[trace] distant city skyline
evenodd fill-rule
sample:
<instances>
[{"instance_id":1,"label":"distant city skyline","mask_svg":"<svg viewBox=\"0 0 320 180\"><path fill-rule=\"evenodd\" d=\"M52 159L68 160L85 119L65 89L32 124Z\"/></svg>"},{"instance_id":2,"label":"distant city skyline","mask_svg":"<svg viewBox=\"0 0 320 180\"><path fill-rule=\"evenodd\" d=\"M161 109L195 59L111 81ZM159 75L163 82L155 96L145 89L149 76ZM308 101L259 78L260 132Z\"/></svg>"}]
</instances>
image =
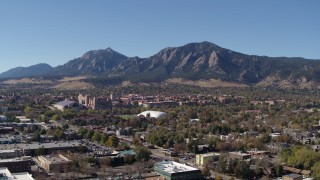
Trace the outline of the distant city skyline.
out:
<instances>
[{"instance_id":1,"label":"distant city skyline","mask_svg":"<svg viewBox=\"0 0 320 180\"><path fill-rule=\"evenodd\" d=\"M146 0L134 1L126 0L120 1L112 0L108 1L102 0L72 0L64 1L60 0L50 1L32 0L28 1L1 1L0 6L0 20L1 24L0 33L0 73L19 66L24 67L44 62L53 66L61 65L80 56L89 50L104 49L108 47L127 56L149 57L164 48L180 46L194 42L208 41L228 49L247 54L254 55L301 57L309 59L320 59L320 22L318 18L320 14L320 1L315 0L305 1L297 0L267 1L245 0L241 1L229 0L208 0L196 1L192 0L160 1L150 1Z\"/></svg>"}]
</instances>

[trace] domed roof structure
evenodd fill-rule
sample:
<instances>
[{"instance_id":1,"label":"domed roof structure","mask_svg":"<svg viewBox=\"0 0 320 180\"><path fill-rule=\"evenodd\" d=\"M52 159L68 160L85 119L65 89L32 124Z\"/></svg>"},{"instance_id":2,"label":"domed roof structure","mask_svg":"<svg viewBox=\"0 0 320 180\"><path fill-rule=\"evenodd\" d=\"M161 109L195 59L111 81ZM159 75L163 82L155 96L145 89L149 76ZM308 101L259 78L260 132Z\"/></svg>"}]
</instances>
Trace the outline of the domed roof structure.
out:
<instances>
[{"instance_id":1,"label":"domed roof structure","mask_svg":"<svg viewBox=\"0 0 320 180\"><path fill-rule=\"evenodd\" d=\"M157 111L145 111L141 113L136 116L141 116L142 114L142 116L155 118L157 119L163 117L167 115L165 112Z\"/></svg>"}]
</instances>

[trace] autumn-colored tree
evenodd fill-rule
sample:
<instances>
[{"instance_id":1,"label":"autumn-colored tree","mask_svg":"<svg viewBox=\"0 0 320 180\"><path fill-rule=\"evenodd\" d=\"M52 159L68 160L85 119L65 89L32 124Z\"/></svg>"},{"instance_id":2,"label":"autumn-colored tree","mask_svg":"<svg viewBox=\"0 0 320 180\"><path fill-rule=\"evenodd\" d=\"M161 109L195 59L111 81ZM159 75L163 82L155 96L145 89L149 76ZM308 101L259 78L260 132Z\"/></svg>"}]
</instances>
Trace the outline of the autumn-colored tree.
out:
<instances>
[{"instance_id":1,"label":"autumn-colored tree","mask_svg":"<svg viewBox=\"0 0 320 180\"><path fill-rule=\"evenodd\" d=\"M151 155L151 152L147 147L143 146L136 146L136 148L134 150L136 154L136 160L141 161L145 161L145 162L149 160Z\"/></svg>"},{"instance_id":2,"label":"autumn-colored tree","mask_svg":"<svg viewBox=\"0 0 320 180\"><path fill-rule=\"evenodd\" d=\"M101 136L99 132L97 131L95 131L91 139L93 140L91 141L98 142L99 142L101 138Z\"/></svg>"},{"instance_id":3,"label":"autumn-colored tree","mask_svg":"<svg viewBox=\"0 0 320 180\"><path fill-rule=\"evenodd\" d=\"M108 139L106 145L107 143L107 146L113 147L117 147L119 144L119 140L116 136L112 135L114 136L110 136Z\"/></svg>"}]
</instances>

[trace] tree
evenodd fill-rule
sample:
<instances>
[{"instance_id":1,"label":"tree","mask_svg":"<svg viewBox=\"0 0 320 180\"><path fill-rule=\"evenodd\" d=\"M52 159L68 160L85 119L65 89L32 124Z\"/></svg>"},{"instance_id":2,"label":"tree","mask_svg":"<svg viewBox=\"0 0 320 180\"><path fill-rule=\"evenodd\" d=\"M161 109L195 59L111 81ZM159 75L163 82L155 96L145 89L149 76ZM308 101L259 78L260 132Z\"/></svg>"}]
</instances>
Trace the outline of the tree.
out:
<instances>
[{"instance_id":1,"label":"tree","mask_svg":"<svg viewBox=\"0 0 320 180\"><path fill-rule=\"evenodd\" d=\"M107 142L108 138L107 134L105 133L104 132L101 136L100 141L101 144L105 144Z\"/></svg>"},{"instance_id":2,"label":"tree","mask_svg":"<svg viewBox=\"0 0 320 180\"><path fill-rule=\"evenodd\" d=\"M84 137L86 134L88 130L82 127L81 126L78 130L78 134L82 137Z\"/></svg>"},{"instance_id":3,"label":"tree","mask_svg":"<svg viewBox=\"0 0 320 180\"><path fill-rule=\"evenodd\" d=\"M292 154L292 149L288 148L286 148L282 150L280 154L280 157L283 162L287 163L289 158Z\"/></svg>"},{"instance_id":4,"label":"tree","mask_svg":"<svg viewBox=\"0 0 320 180\"><path fill-rule=\"evenodd\" d=\"M46 130L45 129L41 129L40 134L42 135L46 134Z\"/></svg>"},{"instance_id":5,"label":"tree","mask_svg":"<svg viewBox=\"0 0 320 180\"><path fill-rule=\"evenodd\" d=\"M320 161L320 153L316 152L309 148L294 148L292 154L288 159L288 164L292 166L305 169L309 169L310 170L311 168L315 163Z\"/></svg>"},{"instance_id":6,"label":"tree","mask_svg":"<svg viewBox=\"0 0 320 180\"><path fill-rule=\"evenodd\" d=\"M265 133L264 132L260 138L260 141L265 144L270 142L271 140L271 136L268 135L270 134Z\"/></svg>"},{"instance_id":7,"label":"tree","mask_svg":"<svg viewBox=\"0 0 320 180\"><path fill-rule=\"evenodd\" d=\"M56 114L52 116L52 120L55 120L56 121L60 119L60 116L57 114Z\"/></svg>"},{"instance_id":8,"label":"tree","mask_svg":"<svg viewBox=\"0 0 320 180\"><path fill-rule=\"evenodd\" d=\"M238 162L234 170L234 174L238 177L239 177L243 179L249 176L250 174L250 168L249 164L244 161L238 161Z\"/></svg>"},{"instance_id":9,"label":"tree","mask_svg":"<svg viewBox=\"0 0 320 180\"><path fill-rule=\"evenodd\" d=\"M57 128L54 132L54 138L59 139L61 139L63 135L63 131L59 128Z\"/></svg>"},{"instance_id":10,"label":"tree","mask_svg":"<svg viewBox=\"0 0 320 180\"><path fill-rule=\"evenodd\" d=\"M206 177L210 177L211 176L210 169L209 170L208 166L205 166L202 171L203 176Z\"/></svg>"},{"instance_id":11,"label":"tree","mask_svg":"<svg viewBox=\"0 0 320 180\"><path fill-rule=\"evenodd\" d=\"M215 149L217 142L221 141L220 140L219 138L212 138L212 137L208 139L208 141L209 149L213 149L211 150Z\"/></svg>"},{"instance_id":12,"label":"tree","mask_svg":"<svg viewBox=\"0 0 320 180\"><path fill-rule=\"evenodd\" d=\"M225 154L221 155L217 163L216 167L216 171L220 173L225 173L227 168L227 158Z\"/></svg>"},{"instance_id":13,"label":"tree","mask_svg":"<svg viewBox=\"0 0 320 180\"><path fill-rule=\"evenodd\" d=\"M87 163L90 163L88 164L93 165L97 163L97 162L96 158L95 158L91 156L90 156L86 158Z\"/></svg>"},{"instance_id":14,"label":"tree","mask_svg":"<svg viewBox=\"0 0 320 180\"><path fill-rule=\"evenodd\" d=\"M40 156L45 154L45 149L41 147L35 150L35 152L36 156Z\"/></svg>"},{"instance_id":15,"label":"tree","mask_svg":"<svg viewBox=\"0 0 320 180\"><path fill-rule=\"evenodd\" d=\"M24 111L27 117L33 117L35 112L36 111L32 108L28 106L28 107L25 108Z\"/></svg>"},{"instance_id":16,"label":"tree","mask_svg":"<svg viewBox=\"0 0 320 180\"><path fill-rule=\"evenodd\" d=\"M63 112L62 117L65 119L71 119L75 117L76 116L76 112L75 111L70 109L67 109Z\"/></svg>"},{"instance_id":17,"label":"tree","mask_svg":"<svg viewBox=\"0 0 320 180\"><path fill-rule=\"evenodd\" d=\"M94 133L94 131L90 129L90 131L89 129L85 135L85 138L88 139L92 139L92 137Z\"/></svg>"},{"instance_id":18,"label":"tree","mask_svg":"<svg viewBox=\"0 0 320 180\"><path fill-rule=\"evenodd\" d=\"M119 139L117 137L113 135L114 136L109 137L107 143L108 146L113 147L117 147L119 144Z\"/></svg>"},{"instance_id":19,"label":"tree","mask_svg":"<svg viewBox=\"0 0 320 180\"><path fill-rule=\"evenodd\" d=\"M175 151L180 152L178 153L183 153L184 154L186 152L187 148L185 143L178 143L180 144L175 144L174 147Z\"/></svg>"},{"instance_id":20,"label":"tree","mask_svg":"<svg viewBox=\"0 0 320 180\"><path fill-rule=\"evenodd\" d=\"M37 131L33 133L32 140L38 142L40 142L41 138L41 136L39 132Z\"/></svg>"},{"instance_id":21,"label":"tree","mask_svg":"<svg viewBox=\"0 0 320 180\"><path fill-rule=\"evenodd\" d=\"M79 168L79 163L78 159L73 158L71 161L71 164L70 162L71 167L75 169L75 168Z\"/></svg>"},{"instance_id":22,"label":"tree","mask_svg":"<svg viewBox=\"0 0 320 180\"><path fill-rule=\"evenodd\" d=\"M222 180L222 177L220 175L216 175L215 178L217 180Z\"/></svg>"},{"instance_id":23,"label":"tree","mask_svg":"<svg viewBox=\"0 0 320 180\"><path fill-rule=\"evenodd\" d=\"M136 148L134 150L136 154L136 160L141 161L145 161L145 162L149 160L152 153L151 152L147 147L143 146L136 146Z\"/></svg>"},{"instance_id":24,"label":"tree","mask_svg":"<svg viewBox=\"0 0 320 180\"><path fill-rule=\"evenodd\" d=\"M263 173L262 169L265 167L262 167L262 160L258 159L260 160L256 160L254 166L255 166L254 169L254 173L258 176L262 175L262 171Z\"/></svg>"},{"instance_id":25,"label":"tree","mask_svg":"<svg viewBox=\"0 0 320 180\"><path fill-rule=\"evenodd\" d=\"M313 173L312 174L313 177L317 179L320 179L320 162L316 162L318 163L315 163L311 169Z\"/></svg>"},{"instance_id":26,"label":"tree","mask_svg":"<svg viewBox=\"0 0 320 180\"><path fill-rule=\"evenodd\" d=\"M92 141L99 142L101 137L100 133L96 131L96 133L95 131L92 137Z\"/></svg>"},{"instance_id":27,"label":"tree","mask_svg":"<svg viewBox=\"0 0 320 180\"><path fill-rule=\"evenodd\" d=\"M69 129L69 125L67 124L65 124L61 127L64 129Z\"/></svg>"},{"instance_id":28,"label":"tree","mask_svg":"<svg viewBox=\"0 0 320 180\"><path fill-rule=\"evenodd\" d=\"M275 166L276 176L280 177L280 175L281 177L283 173L283 169L282 165L278 164Z\"/></svg>"}]
</instances>

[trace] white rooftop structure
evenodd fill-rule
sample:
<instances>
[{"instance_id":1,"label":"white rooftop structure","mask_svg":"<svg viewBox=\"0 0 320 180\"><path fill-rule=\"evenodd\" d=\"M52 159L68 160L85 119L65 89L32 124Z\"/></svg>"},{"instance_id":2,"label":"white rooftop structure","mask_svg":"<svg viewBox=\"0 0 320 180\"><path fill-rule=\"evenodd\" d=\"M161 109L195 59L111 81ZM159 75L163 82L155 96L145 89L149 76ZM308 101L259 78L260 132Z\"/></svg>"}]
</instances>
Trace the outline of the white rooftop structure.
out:
<instances>
[{"instance_id":1,"label":"white rooftop structure","mask_svg":"<svg viewBox=\"0 0 320 180\"><path fill-rule=\"evenodd\" d=\"M16 116L16 118L20 120L21 119L26 119L26 116Z\"/></svg>"},{"instance_id":2,"label":"white rooftop structure","mask_svg":"<svg viewBox=\"0 0 320 180\"><path fill-rule=\"evenodd\" d=\"M77 103L74 101L70 101L66 99L66 100L59 102L53 105L53 107L54 107L62 111L66 110L65 109L65 108L70 107L71 107L75 104Z\"/></svg>"},{"instance_id":3,"label":"white rooftop structure","mask_svg":"<svg viewBox=\"0 0 320 180\"><path fill-rule=\"evenodd\" d=\"M167 115L165 112L157 111L145 111L141 113L136 116L141 116L142 114L142 116L155 118L157 119L163 117Z\"/></svg>"},{"instance_id":4,"label":"white rooftop structure","mask_svg":"<svg viewBox=\"0 0 320 180\"><path fill-rule=\"evenodd\" d=\"M0 120L2 121L6 121L7 119L7 117L3 115L0 115Z\"/></svg>"},{"instance_id":5,"label":"white rooftop structure","mask_svg":"<svg viewBox=\"0 0 320 180\"><path fill-rule=\"evenodd\" d=\"M199 169L190 166L172 161L163 161L158 163L157 162L157 167L158 169L166 172L171 174L185 172L191 171L195 171Z\"/></svg>"},{"instance_id":6,"label":"white rooftop structure","mask_svg":"<svg viewBox=\"0 0 320 180\"><path fill-rule=\"evenodd\" d=\"M32 177L28 172L12 173L5 167L0 167L0 179L11 180L34 180L34 178L32 178Z\"/></svg>"}]
</instances>

